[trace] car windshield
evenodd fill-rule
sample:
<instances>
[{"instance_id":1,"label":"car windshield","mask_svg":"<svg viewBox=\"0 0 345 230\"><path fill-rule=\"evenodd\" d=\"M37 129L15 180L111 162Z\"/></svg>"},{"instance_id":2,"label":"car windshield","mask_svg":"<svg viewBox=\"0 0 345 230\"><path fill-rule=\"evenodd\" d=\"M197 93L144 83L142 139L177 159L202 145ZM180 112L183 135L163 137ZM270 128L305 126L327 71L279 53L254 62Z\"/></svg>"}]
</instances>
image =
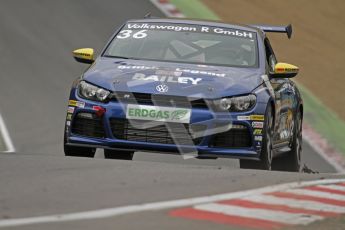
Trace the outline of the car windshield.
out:
<instances>
[{"instance_id":1,"label":"car windshield","mask_svg":"<svg viewBox=\"0 0 345 230\"><path fill-rule=\"evenodd\" d=\"M255 32L246 31L230 28L203 26L184 24L150 23L127 23L115 37L105 51L104 56L111 57L164 61L171 62L176 62L191 63L207 65L216 65L242 67L257 67L258 60L257 49L257 38Z\"/></svg>"}]
</instances>

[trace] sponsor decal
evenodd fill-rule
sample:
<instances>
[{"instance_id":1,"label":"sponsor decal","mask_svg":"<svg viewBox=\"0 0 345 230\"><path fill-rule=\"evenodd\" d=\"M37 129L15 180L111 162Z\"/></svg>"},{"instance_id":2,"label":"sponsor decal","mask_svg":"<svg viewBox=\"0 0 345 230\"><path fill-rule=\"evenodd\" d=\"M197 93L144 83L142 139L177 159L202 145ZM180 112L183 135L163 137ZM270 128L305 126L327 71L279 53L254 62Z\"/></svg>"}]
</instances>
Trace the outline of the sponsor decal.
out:
<instances>
[{"instance_id":1,"label":"sponsor decal","mask_svg":"<svg viewBox=\"0 0 345 230\"><path fill-rule=\"evenodd\" d=\"M260 136L254 136L254 140L257 141L262 141L262 138L264 137Z\"/></svg>"},{"instance_id":2,"label":"sponsor decal","mask_svg":"<svg viewBox=\"0 0 345 230\"><path fill-rule=\"evenodd\" d=\"M70 131L70 126L66 126L65 133L68 135Z\"/></svg>"},{"instance_id":3,"label":"sponsor decal","mask_svg":"<svg viewBox=\"0 0 345 230\"><path fill-rule=\"evenodd\" d=\"M251 120L251 117L249 116L237 116L237 120L241 121L250 120Z\"/></svg>"},{"instance_id":4,"label":"sponsor decal","mask_svg":"<svg viewBox=\"0 0 345 230\"><path fill-rule=\"evenodd\" d=\"M155 74L157 75L170 76L174 76L179 77L183 74L182 73L181 71L177 71L161 70L157 70Z\"/></svg>"},{"instance_id":5,"label":"sponsor decal","mask_svg":"<svg viewBox=\"0 0 345 230\"><path fill-rule=\"evenodd\" d=\"M69 100L69 104L67 105L81 108L84 108L85 106L85 102L78 101L74 100Z\"/></svg>"},{"instance_id":6,"label":"sponsor decal","mask_svg":"<svg viewBox=\"0 0 345 230\"><path fill-rule=\"evenodd\" d=\"M72 114L67 114L66 120L70 121L71 119L72 121Z\"/></svg>"},{"instance_id":7,"label":"sponsor decal","mask_svg":"<svg viewBox=\"0 0 345 230\"><path fill-rule=\"evenodd\" d=\"M139 105L129 104L127 107L126 114L126 118L129 119L143 120L158 121L168 122L185 123L190 123L191 111L190 109L178 108L167 107L153 106Z\"/></svg>"},{"instance_id":8,"label":"sponsor decal","mask_svg":"<svg viewBox=\"0 0 345 230\"><path fill-rule=\"evenodd\" d=\"M254 122L256 121L252 122L252 127L255 128L263 128L264 124L263 122Z\"/></svg>"},{"instance_id":9,"label":"sponsor decal","mask_svg":"<svg viewBox=\"0 0 345 230\"><path fill-rule=\"evenodd\" d=\"M171 113L171 119L174 120L181 120L187 115L188 111L189 110L177 110Z\"/></svg>"},{"instance_id":10,"label":"sponsor decal","mask_svg":"<svg viewBox=\"0 0 345 230\"><path fill-rule=\"evenodd\" d=\"M135 73L135 74L132 79L135 80L151 81L160 82L176 83L185 84L189 84L196 85L203 79L201 78L184 77L166 76L150 75L148 76L142 73Z\"/></svg>"},{"instance_id":11,"label":"sponsor decal","mask_svg":"<svg viewBox=\"0 0 345 230\"><path fill-rule=\"evenodd\" d=\"M68 107L67 113L74 113L75 107Z\"/></svg>"},{"instance_id":12,"label":"sponsor decal","mask_svg":"<svg viewBox=\"0 0 345 230\"><path fill-rule=\"evenodd\" d=\"M179 31L186 32L197 32L197 27L189 26L183 26L168 24L149 24L145 23L141 24L136 23L134 24L130 23L125 26L129 29L133 29L138 30L138 29L155 30L159 30L170 31L181 32Z\"/></svg>"},{"instance_id":13,"label":"sponsor decal","mask_svg":"<svg viewBox=\"0 0 345 230\"><path fill-rule=\"evenodd\" d=\"M145 66L129 65L122 65L118 66L118 69L133 69L144 70L157 69L157 67L151 66Z\"/></svg>"},{"instance_id":14,"label":"sponsor decal","mask_svg":"<svg viewBox=\"0 0 345 230\"><path fill-rule=\"evenodd\" d=\"M198 75L205 75L219 77L224 77L227 75L224 73L212 72L204 70L197 70L189 69L177 68L174 70L162 70L157 67L153 66L146 66L128 65L121 65L116 68L121 69L127 69L146 70L156 70L155 75L164 76L172 76L179 77L184 73L186 73Z\"/></svg>"},{"instance_id":15,"label":"sponsor decal","mask_svg":"<svg viewBox=\"0 0 345 230\"><path fill-rule=\"evenodd\" d=\"M250 115L250 120L264 121L264 115Z\"/></svg>"},{"instance_id":16,"label":"sponsor decal","mask_svg":"<svg viewBox=\"0 0 345 230\"><path fill-rule=\"evenodd\" d=\"M69 104L67 105L72 106L77 106L77 101L73 100L69 100Z\"/></svg>"},{"instance_id":17,"label":"sponsor decal","mask_svg":"<svg viewBox=\"0 0 345 230\"><path fill-rule=\"evenodd\" d=\"M254 129L253 134L256 135L262 135L262 129Z\"/></svg>"},{"instance_id":18,"label":"sponsor decal","mask_svg":"<svg viewBox=\"0 0 345 230\"><path fill-rule=\"evenodd\" d=\"M177 32L188 32L205 33L222 35L227 36L231 36L252 39L255 37L252 32L235 29L229 28L224 28L204 26L190 26L174 24L161 24L163 23L158 24L150 23L151 24L145 23L128 23L125 28L125 30L122 30L116 37L122 39L132 38L139 39L144 38L149 35L147 35L147 31L152 30L172 31Z\"/></svg>"},{"instance_id":19,"label":"sponsor decal","mask_svg":"<svg viewBox=\"0 0 345 230\"><path fill-rule=\"evenodd\" d=\"M195 75L201 74L199 75L204 75L220 77L224 77L227 75L224 73L218 73L206 71L200 70L196 70L186 69L176 68L176 71L180 71L184 73L197 74Z\"/></svg>"},{"instance_id":20,"label":"sponsor decal","mask_svg":"<svg viewBox=\"0 0 345 230\"><path fill-rule=\"evenodd\" d=\"M85 102L82 102L78 101L77 103L77 107L82 108L86 107L85 106Z\"/></svg>"},{"instance_id":21,"label":"sponsor decal","mask_svg":"<svg viewBox=\"0 0 345 230\"><path fill-rule=\"evenodd\" d=\"M237 116L237 120L245 121L248 120L252 120L263 121L264 119L264 115L251 115L249 116ZM257 123L259 124L254 124L258 126L260 126L257 128L260 128L261 125L263 126L263 124L260 124L258 123L262 123L263 122L259 122ZM254 125L253 123L253 128L254 126Z\"/></svg>"}]
</instances>

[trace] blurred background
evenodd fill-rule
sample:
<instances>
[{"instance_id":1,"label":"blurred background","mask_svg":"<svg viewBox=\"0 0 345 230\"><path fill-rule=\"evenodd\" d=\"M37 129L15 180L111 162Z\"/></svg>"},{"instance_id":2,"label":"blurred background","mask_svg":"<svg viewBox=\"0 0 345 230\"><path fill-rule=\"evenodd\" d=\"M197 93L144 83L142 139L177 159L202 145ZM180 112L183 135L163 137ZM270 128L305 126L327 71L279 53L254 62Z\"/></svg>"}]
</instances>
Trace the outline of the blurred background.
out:
<instances>
[{"instance_id":1,"label":"blurred background","mask_svg":"<svg viewBox=\"0 0 345 230\"><path fill-rule=\"evenodd\" d=\"M148 0L105 0L99 1L71 0L32 0L28 1L14 0L1 0L0 5L0 64L1 68L0 101L0 110L17 152L62 156L62 140L67 98L71 84L75 78L81 75L86 66L75 62L70 54L73 49L84 47L92 47L99 52L116 28L129 19L141 18L149 12L154 16L165 17L164 13L155 6L173 3L177 9L171 10L178 16L207 19L246 24L256 24L293 25L293 35L290 41L284 34L268 34L279 61L285 61L300 67L300 73L295 79L299 84L305 103L305 112L306 136L311 143L305 147L308 162L317 170L332 171L315 153L319 147L327 154L324 158L332 158L341 163L345 152L345 121L344 73L342 69L345 58L344 46L345 38L345 14L345 2L341 0L317 0L313 1L303 0L278 1L274 0ZM156 155L147 159L151 161L169 161L169 156L162 157ZM202 164L220 164L203 160ZM180 163L185 162L174 159Z\"/></svg>"},{"instance_id":2,"label":"blurred background","mask_svg":"<svg viewBox=\"0 0 345 230\"><path fill-rule=\"evenodd\" d=\"M0 131L6 126L15 148L15 153L1 153L7 149L6 140L0 135L0 224L15 218L58 214L57 219L63 214L123 206L234 192L291 182L345 177L338 172L345 172L345 108L343 63L345 59L345 1L339 0L106 0L0 0ZM294 78L302 92L305 106L303 161L311 170L306 173L294 173L239 169L237 160L223 159L211 160L183 159L179 156L139 153L131 162L101 159L103 153L98 150L97 159L63 157L63 136L68 96L72 82L89 66L75 62L72 56L72 50L84 47L94 48L98 54L114 31L128 19L143 18L148 12L159 17L172 16L216 20L246 24L267 24L282 25L293 24L293 34L290 40L284 34L268 34L278 60L300 66L300 74ZM215 225L205 222L195 223L169 217L166 212L153 211L112 218L40 225L24 226L25 229L135 229L191 229L229 229L231 226ZM329 222L316 222L312 225L292 229L344 229L344 216ZM344 205L344 197L341 197L341 211ZM309 211L303 218L312 217Z\"/></svg>"}]
</instances>

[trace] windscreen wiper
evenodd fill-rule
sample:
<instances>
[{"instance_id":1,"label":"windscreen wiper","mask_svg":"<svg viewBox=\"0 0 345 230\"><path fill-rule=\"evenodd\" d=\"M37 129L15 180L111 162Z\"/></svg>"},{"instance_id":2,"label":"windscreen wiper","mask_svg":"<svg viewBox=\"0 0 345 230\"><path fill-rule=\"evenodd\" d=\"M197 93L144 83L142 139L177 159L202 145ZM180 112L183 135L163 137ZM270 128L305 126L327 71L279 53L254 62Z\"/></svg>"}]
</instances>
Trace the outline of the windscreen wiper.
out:
<instances>
[{"instance_id":1,"label":"windscreen wiper","mask_svg":"<svg viewBox=\"0 0 345 230\"><path fill-rule=\"evenodd\" d=\"M125 59L138 60L137 58L131 57L118 56L108 55L104 55L104 57L117 58L121 59Z\"/></svg>"}]
</instances>

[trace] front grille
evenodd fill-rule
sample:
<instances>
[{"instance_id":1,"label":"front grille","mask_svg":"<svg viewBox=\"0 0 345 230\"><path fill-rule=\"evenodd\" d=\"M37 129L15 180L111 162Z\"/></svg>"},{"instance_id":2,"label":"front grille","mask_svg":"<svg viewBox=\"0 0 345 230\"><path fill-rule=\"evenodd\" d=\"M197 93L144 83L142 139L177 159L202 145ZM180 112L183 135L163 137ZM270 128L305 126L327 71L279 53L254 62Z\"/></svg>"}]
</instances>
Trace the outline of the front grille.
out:
<instances>
[{"instance_id":1,"label":"front grille","mask_svg":"<svg viewBox=\"0 0 345 230\"><path fill-rule=\"evenodd\" d=\"M98 117L94 114L90 113L78 113L75 117L72 123L72 133L75 134L83 136L101 138L105 137L104 129L103 120L102 118Z\"/></svg>"},{"instance_id":2,"label":"front grille","mask_svg":"<svg viewBox=\"0 0 345 230\"><path fill-rule=\"evenodd\" d=\"M207 109L208 108L207 104L204 99L196 98L190 98L178 96L174 96L154 94L136 93L116 92L111 96L111 100L116 101L120 101L121 103L130 104L140 104L149 105L164 106L168 106L188 108L203 108Z\"/></svg>"},{"instance_id":3,"label":"front grille","mask_svg":"<svg viewBox=\"0 0 345 230\"><path fill-rule=\"evenodd\" d=\"M247 127L242 125L235 125L229 130L225 132L216 134L212 136L209 146L211 147L228 148L237 148L250 147L251 145L251 137L249 131Z\"/></svg>"},{"instance_id":4,"label":"front grille","mask_svg":"<svg viewBox=\"0 0 345 230\"><path fill-rule=\"evenodd\" d=\"M188 145L198 145L202 140L200 133L206 131L206 126L202 125L185 124L173 123L165 122L167 123L160 123L156 122L154 123L146 121L136 120L119 119L112 118L110 121L112 132L115 138L125 140L142 142L153 143L167 144ZM198 138L194 138L192 137L198 135Z\"/></svg>"}]
</instances>

